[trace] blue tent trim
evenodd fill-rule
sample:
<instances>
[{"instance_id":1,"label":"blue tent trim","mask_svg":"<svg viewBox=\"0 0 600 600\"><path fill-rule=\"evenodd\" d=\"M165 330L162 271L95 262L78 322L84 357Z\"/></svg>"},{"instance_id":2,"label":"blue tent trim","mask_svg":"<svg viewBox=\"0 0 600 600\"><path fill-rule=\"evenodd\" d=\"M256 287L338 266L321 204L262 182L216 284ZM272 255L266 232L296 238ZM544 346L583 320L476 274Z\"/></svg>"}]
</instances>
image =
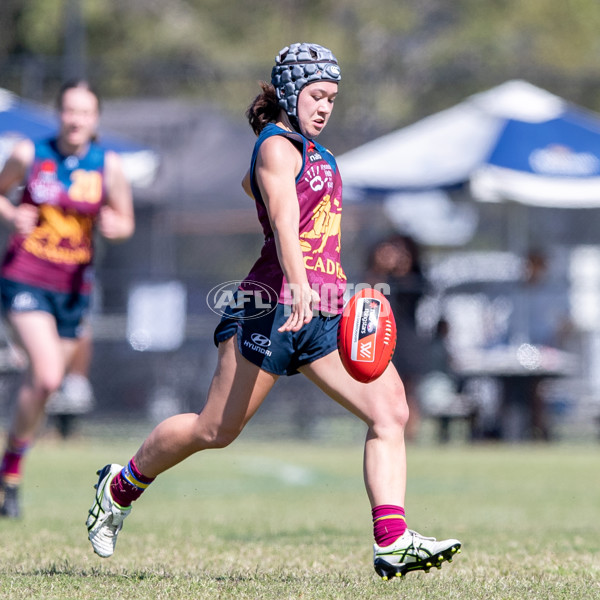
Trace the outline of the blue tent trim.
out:
<instances>
[{"instance_id":1,"label":"blue tent trim","mask_svg":"<svg viewBox=\"0 0 600 600\"><path fill-rule=\"evenodd\" d=\"M351 185L344 187L344 195L349 197L351 201L359 195L361 200L369 200L378 201L391 194L404 193L420 193L441 190L446 192L459 191L468 187L468 183L462 179L454 182L449 182L443 185L421 186L382 187L377 187L363 186L356 188Z\"/></svg>"},{"instance_id":2,"label":"blue tent trim","mask_svg":"<svg viewBox=\"0 0 600 600\"><path fill-rule=\"evenodd\" d=\"M587 178L600 174L600 126L597 119L592 120L581 112L569 111L557 118L540 123L508 120L499 136L498 140L486 162L491 165L526 173L539 174L549 177L562 177Z\"/></svg>"}]
</instances>

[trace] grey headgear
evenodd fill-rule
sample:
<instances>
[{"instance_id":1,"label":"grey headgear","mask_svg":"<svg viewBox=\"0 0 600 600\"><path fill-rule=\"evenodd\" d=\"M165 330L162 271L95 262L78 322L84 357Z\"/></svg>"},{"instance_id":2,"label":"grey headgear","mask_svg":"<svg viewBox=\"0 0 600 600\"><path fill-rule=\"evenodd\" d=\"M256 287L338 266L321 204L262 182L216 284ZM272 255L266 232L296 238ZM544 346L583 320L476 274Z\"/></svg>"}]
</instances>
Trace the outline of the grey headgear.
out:
<instances>
[{"instance_id":1,"label":"grey headgear","mask_svg":"<svg viewBox=\"0 0 600 600\"><path fill-rule=\"evenodd\" d=\"M279 104L295 122L297 115L297 101L300 91L308 84L322 80L337 82L341 81L341 72L336 58L330 50L317 44L305 43L295 43L282 49L276 58L276 63L272 70L271 81L275 89L279 100Z\"/></svg>"}]
</instances>

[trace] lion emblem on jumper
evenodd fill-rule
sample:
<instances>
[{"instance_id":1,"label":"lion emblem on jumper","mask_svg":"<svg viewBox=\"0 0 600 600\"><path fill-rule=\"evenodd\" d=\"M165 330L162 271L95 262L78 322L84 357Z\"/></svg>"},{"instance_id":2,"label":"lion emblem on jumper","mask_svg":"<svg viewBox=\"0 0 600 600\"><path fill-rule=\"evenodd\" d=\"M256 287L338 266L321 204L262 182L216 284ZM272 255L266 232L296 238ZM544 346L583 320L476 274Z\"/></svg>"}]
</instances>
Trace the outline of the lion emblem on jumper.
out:
<instances>
[{"instance_id":1,"label":"lion emblem on jumper","mask_svg":"<svg viewBox=\"0 0 600 600\"><path fill-rule=\"evenodd\" d=\"M313 254L322 253L329 239L333 237L337 237L337 243L335 251L339 253L341 242L341 211L339 211L339 200L335 199L332 201L330 195L326 195L323 199L313 210L313 226L311 230L300 234L300 241L301 247L304 252L311 251L312 245L307 240L311 240L320 239L321 241L318 247L312 250ZM331 212L332 204L339 212Z\"/></svg>"}]
</instances>

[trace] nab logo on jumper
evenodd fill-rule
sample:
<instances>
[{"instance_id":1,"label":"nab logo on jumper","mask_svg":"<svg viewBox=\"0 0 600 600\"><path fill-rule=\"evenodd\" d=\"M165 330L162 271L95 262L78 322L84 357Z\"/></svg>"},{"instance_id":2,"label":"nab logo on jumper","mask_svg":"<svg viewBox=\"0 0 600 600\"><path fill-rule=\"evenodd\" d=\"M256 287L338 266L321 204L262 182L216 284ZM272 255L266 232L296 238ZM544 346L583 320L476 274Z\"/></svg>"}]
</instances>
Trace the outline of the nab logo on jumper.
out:
<instances>
[{"instance_id":1,"label":"nab logo on jumper","mask_svg":"<svg viewBox=\"0 0 600 600\"><path fill-rule=\"evenodd\" d=\"M313 163L317 161L323 160L322 156L316 149L314 142L310 141L309 142L307 148L307 154L309 162Z\"/></svg>"}]
</instances>

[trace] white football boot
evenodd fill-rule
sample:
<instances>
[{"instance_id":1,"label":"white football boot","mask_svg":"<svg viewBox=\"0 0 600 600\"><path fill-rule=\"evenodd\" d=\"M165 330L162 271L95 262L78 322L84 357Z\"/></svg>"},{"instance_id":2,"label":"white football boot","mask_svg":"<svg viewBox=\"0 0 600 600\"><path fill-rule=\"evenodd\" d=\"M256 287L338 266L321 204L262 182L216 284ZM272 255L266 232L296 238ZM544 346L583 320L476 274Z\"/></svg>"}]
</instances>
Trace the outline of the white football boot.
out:
<instances>
[{"instance_id":1,"label":"white football boot","mask_svg":"<svg viewBox=\"0 0 600 600\"><path fill-rule=\"evenodd\" d=\"M123 526L123 522L131 510L131 506L124 508L115 503L110 492L110 483L123 467L117 464L110 464L96 472L99 476L98 483L94 486L96 490L95 499L86 522L88 533L88 537L95 553L104 558L109 557L113 554L118 534Z\"/></svg>"},{"instance_id":2,"label":"white football boot","mask_svg":"<svg viewBox=\"0 0 600 600\"><path fill-rule=\"evenodd\" d=\"M412 530L406 530L406 532L390 545L383 547L374 544L374 568L384 581L392 577L401 577L411 570L424 570L427 574L432 567L440 569L444 561L452 562L453 557L461 551L461 542L455 539L437 541L435 538L425 537Z\"/></svg>"}]
</instances>

